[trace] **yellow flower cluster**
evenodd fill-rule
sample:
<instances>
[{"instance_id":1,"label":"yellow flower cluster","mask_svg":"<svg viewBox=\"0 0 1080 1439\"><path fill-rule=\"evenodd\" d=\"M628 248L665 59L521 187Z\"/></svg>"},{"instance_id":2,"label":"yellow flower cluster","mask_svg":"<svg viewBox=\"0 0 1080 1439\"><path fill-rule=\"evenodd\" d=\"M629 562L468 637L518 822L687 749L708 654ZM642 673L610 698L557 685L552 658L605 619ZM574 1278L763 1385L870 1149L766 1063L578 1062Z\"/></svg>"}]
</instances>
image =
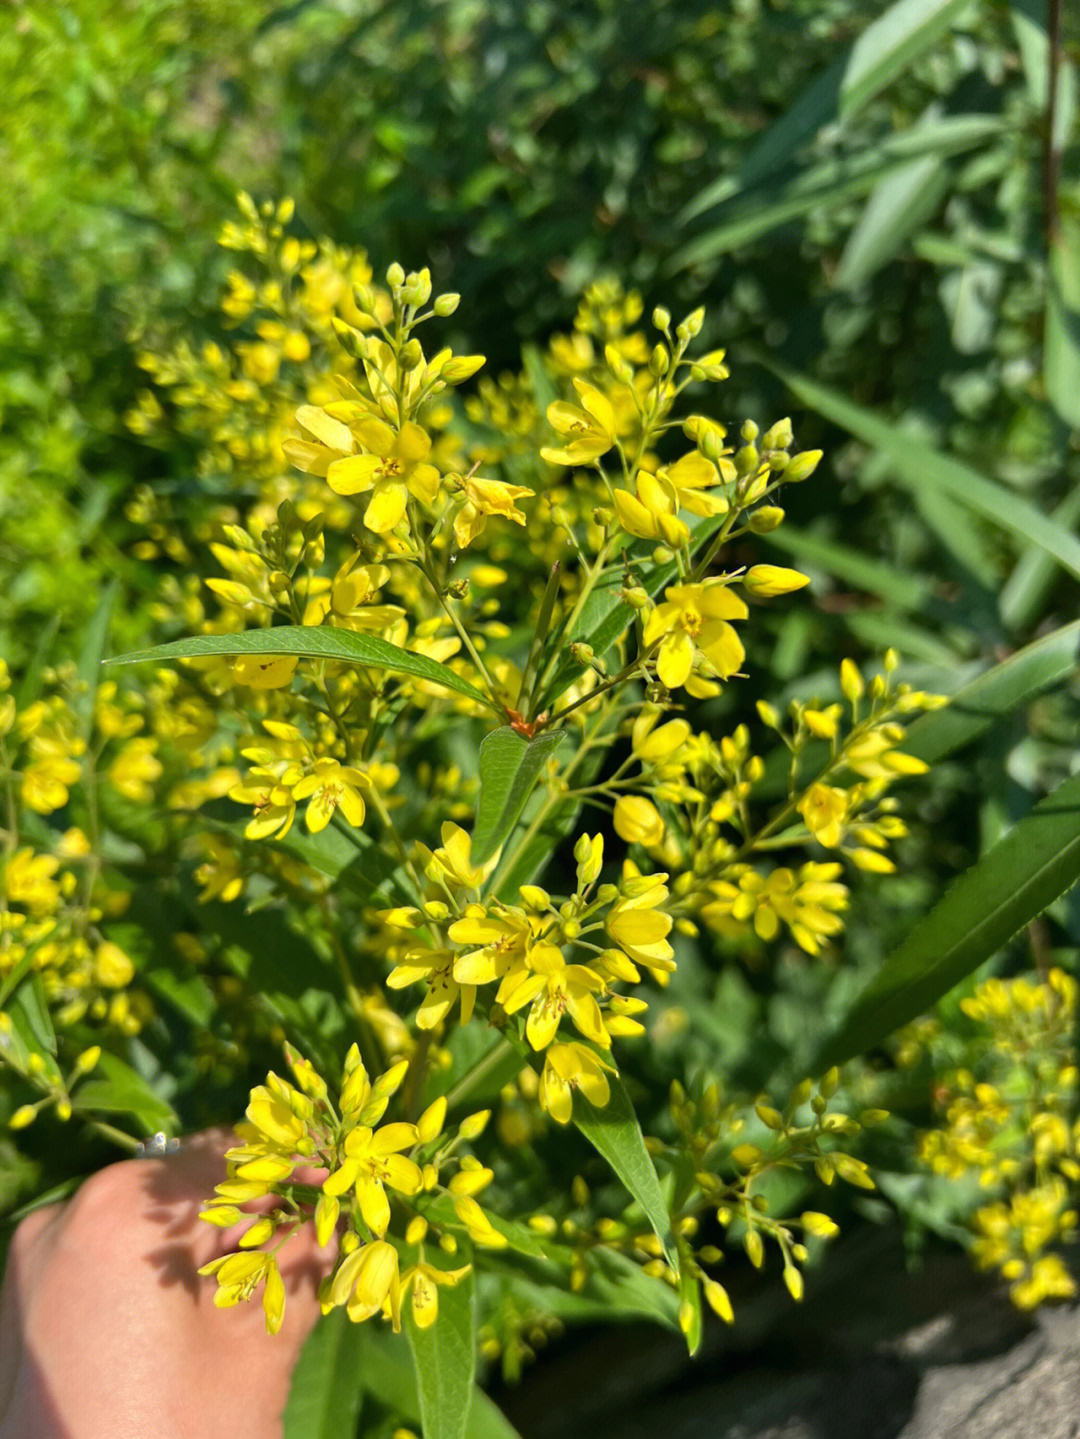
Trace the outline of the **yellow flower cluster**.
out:
<instances>
[{"instance_id":1,"label":"yellow flower cluster","mask_svg":"<svg viewBox=\"0 0 1080 1439\"><path fill-rule=\"evenodd\" d=\"M535 884L520 887L521 904L478 901L486 869L471 864L471 838L451 821L443 825L443 845L429 854L425 873L439 894L422 905L382 911L379 917L392 930L407 931L410 941L387 946L395 962L386 982L391 989L424 982L428 990L415 1019L421 1029L431 1029L443 1022L460 1001L462 1023L471 1018L481 987L497 986L488 1006L487 1021L504 1025L517 1013L525 1014L523 1037L531 1049L546 1056L539 1086L539 1104L561 1124L571 1120L573 1090L577 1088L598 1108L607 1104L611 1091L605 1073L615 1069L600 1053L610 1051L613 1038L644 1033L638 1016L647 1009L646 1001L614 992L615 984L640 982L642 968L656 976L674 970L666 874L642 875L627 871L620 884L595 885L603 864L603 837L583 835L576 844L578 890L561 904ZM563 1017L589 1045L565 1036Z\"/></svg>"},{"instance_id":2,"label":"yellow flower cluster","mask_svg":"<svg viewBox=\"0 0 1080 1439\"><path fill-rule=\"evenodd\" d=\"M1010 1284L1010 1292L1017 1306L1030 1309L1046 1299L1072 1296L1077 1289L1055 1248L1074 1239L1078 1216L1069 1196L1080 1177L1080 1122L1075 1116L1078 1080L1075 1040L1077 985L1073 977L1054 967L1045 978L987 979L960 1006L976 1026L958 1064L941 1064L955 1047L940 1029L921 1031L921 1045L935 1062L934 1096L941 1123L919 1136L917 1156L933 1172L955 1180L974 1174L982 1187L996 1191L999 1196L970 1215L972 1255L981 1268L996 1268ZM912 1064L918 1055L909 1043L904 1059Z\"/></svg>"},{"instance_id":3,"label":"yellow flower cluster","mask_svg":"<svg viewBox=\"0 0 1080 1439\"><path fill-rule=\"evenodd\" d=\"M11 691L6 665L0 660L0 784L7 796L0 836L0 980L32 972L55 1025L63 1031L85 1020L130 1036L140 1031L152 1012L147 994L133 985L136 964L120 945L108 936L110 923L123 915L128 896L105 872L94 840L101 790L143 806L152 802L163 771L154 738L140 734L145 721L127 696L118 696L116 684L101 684L85 725L79 715L89 707L72 671L47 672L43 693L18 707ZM72 820L65 826L42 822L55 816ZM17 1057L10 1046L0 1056L15 1064Z\"/></svg>"},{"instance_id":4,"label":"yellow flower cluster","mask_svg":"<svg viewBox=\"0 0 1080 1439\"><path fill-rule=\"evenodd\" d=\"M463 1121L454 1137L443 1135L447 1102L439 1097L414 1122L381 1122L409 1067L404 1059L372 1081L354 1044L347 1055L339 1091L333 1099L315 1067L286 1047L295 1084L270 1072L265 1083L252 1091L245 1122L236 1128L240 1142L227 1152L228 1172L200 1217L227 1231L247 1222L236 1250L212 1260L199 1271L218 1280L214 1303L223 1308L250 1300L261 1287L267 1332L279 1332L286 1296L276 1256L304 1224L312 1223L320 1247L334 1246L336 1254L318 1290L324 1314L341 1306L354 1323L384 1314L399 1331L403 1299L411 1292L412 1317L421 1329L438 1319L438 1286L456 1284L472 1266L450 1270L427 1262L424 1245L434 1241L445 1253L457 1252L456 1232L474 1245L501 1248L507 1243L475 1198L494 1177L475 1158L457 1153L461 1140L478 1138L487 1120L486 1110ZM253 1216L241 1206L261 1203L274 1194L286 1204ZM401 1237L390 1233L395 1207L405 1218ZM415 1258L403 1271L400 1262L403 1252ZM441 1177L448 1167L454 1171L444 1184Z\"/></svg>"}]
</instances>

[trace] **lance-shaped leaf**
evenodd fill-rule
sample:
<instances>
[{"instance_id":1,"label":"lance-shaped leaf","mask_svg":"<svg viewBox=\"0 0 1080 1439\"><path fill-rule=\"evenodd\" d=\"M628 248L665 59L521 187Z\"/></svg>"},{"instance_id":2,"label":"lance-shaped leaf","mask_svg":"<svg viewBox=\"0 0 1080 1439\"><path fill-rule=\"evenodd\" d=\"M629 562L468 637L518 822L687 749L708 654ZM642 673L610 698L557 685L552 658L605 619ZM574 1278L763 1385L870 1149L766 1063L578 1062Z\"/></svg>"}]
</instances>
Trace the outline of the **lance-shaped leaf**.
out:
<instances>
[{"instance_id":1,"label":"lance-shaped leaf","mask_svg":"<svg viewBox=\"0 0 1080 1439\"><path fill-rule=\"evenodd\" d=\"M317 1323L305 1343L292 1376L288 1400L284 1413L284 1439L337 1439L354 1433L361 1406L365 1376L361 1358L363 1326L351 1323L343 1309L336 1309Z\"/></svg>"},{"instance_id":2,"label":"lance-shaped leaf","mask_svg":"<svg viewBox=\"0 0 1080 1439\"><path fill-rule=\"evenodd\" d=\"M1080 543L1029 502L961 462L951 458L899 426L890 423L837 392L769 360L762 360L802 403L882 453L889 461L889 472L901 485L917 494L922 491L945 493L964 507L986 517L1017 538L1041 546L1072 574L1080 578Z\"/></svg>"},{"instance_id":3,"label":"lance-shaped leaf","mask_svg":"<svg viewBox=\"0 0 1080 1439\"><path fill-rule=\"evenodd\" d=\"M610 1099L603 1109L596 1108L578 1091L573 1097L573 1122L606 1161L641 1207L663 1249L666 1260L675 1272L679 1272L679 1261L668 1209L652 1159L647 1150L635 1110L619 1075L609 1075Z\"/></svg>"},{"instance_id":4,"label":"lance-shaped leaf","mask_svg":"<svg viewBox=\"0 0 1080 1439\"><path fill-rule=\"evenodd\" d=\"M413 1318L410 1305L406 1303L403 1324L413 1356L424 1439L466 1439L474 1390L476 1359L474 1275L472 1270L454 1284L438 1285L438 1318L430 1328L419 1328ZM451 1267L445 1256L433 1251L428 1261L434 1267Z\"/></svg>"},{"instance_id":5,"label":"lance-shaped leaf","mask_svg":"<svg viewBox=\"0 0 1080 1439\"><path fill-rule=\"evenodd\" d=\"M497 850L512 830L534 787L547 760L565 737L565 731L543 732L529 741L507 725L488 733L481 744L479 761L480 795L471 848L471 859L474 864L484 864Z\"/></svg>"},{"instance_id":6,"label":"lance-shaped leaf","mask_svg":"<svg viewBox=\"0 0 1080 1439\"><path fill-rule=\"evenodd\" d=\"M128 664L149 661L159 662L212 655L264 654L326 660L385 670L439 685L492 709L498 709L493 701L448 666L422 655L412 653L377 636L328 627L304 626L282 626L263 630L254 630L232 635L207 635L187 638L114 658L106 662Z\"/></svg>"},{"instance_id":7,"label":"lance-shaped leaf","mask_svg":"<svg viewBox=\"0 0 1080 1439\"><path fill-rule=\"evenodd\" d=\"M359 1335L364 1390L386 1407L399 1413L408 1420L419 1420L420 1408L414 1364L401 1338L371 1323L351 1326ZM474 1387L464 1439L519 1439L519 1435L495 1404L479 1387ZM445 1291L440 1290L440 1312Z\"/></svg>"},{"instance_id":8,"label":"lance-shaped leaf","mask_svg":"<svg viewBox=\"0 0 1080 1439\"><path fill-rule=\"evenodd\" d=\"M73 1098L75 1112L103 1112L131 1114L145 1133L152 1133L161 1130L172 1131L179 1128L179 1120L172 1108L150 1085L142 1076L124 1061L105 1050L90 1077L76 1088Z\"/></svg>"},{"instance_id":9,"label":"lance-shaped leaf","mask_svg":"<svg viewBox=\"0 0 1080 1439\"><path fill-rule=\"evenodd\" d=\"M594 1107L578 1089L573 1096L572 1121L605 1160L641 1208L663 1249L665 1258L675 1272L679 1272L679 1260L668 1209L652 1159L647 1150L636 1112L619 1075L613 1072L607 1074L610 1092L609 1103L603 1108ZM536 1053L511 1027L504 1029L504 1037L535 1070L541 1071L543 1055Z\"/></svg>"},{"instance_id":10,"label":"lance-shaped leaf","mask_svg":"<svg viewBox=\"0 0 1080 1439\"><path fill-rule=\"evenodd\" d=\"M960 689L945 708L922 716L909 729L903 745L904 750L929 763L934 763L973 741L1027 700L1060 682L1075 671L1080 660L1080 621L1074 621L1025 647Z\"/></svg>"},{"instance_id":11,"label":"lance-shaped leaf","mask_svg":"<svg viewBox=\"0 0 1080 1439\"><path fill-rule=\"evenodd\" d=\"M1062 420L1072 428L1080 427L1080 223L1071 217L1064 217L1058 234L1051 239L1048 271L1044 347L1044 381L1048 398Z\"/></svg>"},{"instance_id":12,"label":"lance-shaped leaf","mask_svg":"<svg viewBox=\"0 0 1080 1439\"><path fill-rule=\"evenodd\" d=\"M854 43L845 71L840 92L840 116L848 120L876 94L906 69L941 36L955 17L965 8L966 0L899 0L871 24Z\"/></svg>"},{"instance_id":13,"label":"lance-shaped leaf","mask_svg":"<svg viewBox=\"0 0 1080 1439\"><path fill-rule=\"evenodd\" d=\"M860 1054L921 1014L1004 945L1080 877L1080 776L1073 776L1042 801L973 867L964 873L893 954L853 1006L839 1031L825 1044L810 1069L815 1073Z\"/></svg>"}]
</instances>

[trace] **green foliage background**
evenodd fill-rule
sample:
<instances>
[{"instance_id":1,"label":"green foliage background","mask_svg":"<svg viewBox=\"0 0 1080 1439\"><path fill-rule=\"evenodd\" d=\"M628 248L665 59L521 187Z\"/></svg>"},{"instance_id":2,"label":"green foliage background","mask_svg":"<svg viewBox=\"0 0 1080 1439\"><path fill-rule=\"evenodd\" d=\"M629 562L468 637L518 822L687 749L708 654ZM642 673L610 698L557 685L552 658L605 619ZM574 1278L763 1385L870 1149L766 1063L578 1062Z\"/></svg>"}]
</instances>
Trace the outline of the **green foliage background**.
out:
<instances>
[{"instance_id":1,"label":"green foliage background","mask_svg":"<svg viewBox=\"0 0 1080 1439\"><path fill-rule=\"evenodd\" d=\"M743 2L723 8L697 0L298 0L17 0L0 27L0 166L6 189L0 228L0 649L17 670L39 653L76 655L107 575L121 579L112 648L134 648L151 634L141 601L151 588L124 505L140 481L181 499L195 492L194 451L179 439L166 450L130 432L124 418L144 380L135 356L155 340L221 338L217 288L228 263L212 243L241 187L258 197L291 194L312 234L367 248L374 263L431 264L436 287L462 293L455 349L485 351L494 375L565 323L584 284L614 272L652 303L709 307L705 341L729 348L728 417L793 413L801 446L825 449L829 467L796 494L778 547L815 578L815 607L773 613L754 664L777 689L894 644L918 685L948 692L1075 617L1080 562L1080 17L1052 1ZM846 971L831 988L800 973L769 983L728 976L709 1000L711 1052L752 1088L791 1058L808 1010L819 1013L807 1044L820 1042L882 959L945 887L1073 769L1077 735L1075 640L1068 636L935 773L904 856L904 877L851 916ZM1070 856L1039 901L1051 903L1039 942L1063 954L1080 939L1080 908L1067 892L1080 862Z\"/></svg>"}]
</instances>

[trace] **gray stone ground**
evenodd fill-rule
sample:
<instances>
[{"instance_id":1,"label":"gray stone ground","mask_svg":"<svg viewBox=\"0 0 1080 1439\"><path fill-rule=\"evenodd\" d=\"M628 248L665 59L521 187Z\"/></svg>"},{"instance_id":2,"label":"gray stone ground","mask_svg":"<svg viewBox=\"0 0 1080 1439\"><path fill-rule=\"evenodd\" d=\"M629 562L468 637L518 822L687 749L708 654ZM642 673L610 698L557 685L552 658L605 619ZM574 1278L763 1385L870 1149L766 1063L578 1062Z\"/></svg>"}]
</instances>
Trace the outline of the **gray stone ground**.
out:
<instances>
[{"instance_id":1,"label":"gray stone ground","mask_svg":"<svg viewBox=\"0 0 1080 1439\"><path fill-rule=\"evenodd\" d=\"M909 1274L895 1232L870 1230L851 1236L809 1279L803 1305L784 1304L774 1292L752 1292L737 1309L736 1327L709 1326L702 1352L691 1362L673 1337L654 1329L612 1327L541 1358L518 1388L496 1396L525 1439L855 1439L1080 1439L1080 1305L1056 1306L1032 1316L1015 1311L999 1284L975 1272L962 1253L934 1255Z\"/></svg>"}]
</instances>

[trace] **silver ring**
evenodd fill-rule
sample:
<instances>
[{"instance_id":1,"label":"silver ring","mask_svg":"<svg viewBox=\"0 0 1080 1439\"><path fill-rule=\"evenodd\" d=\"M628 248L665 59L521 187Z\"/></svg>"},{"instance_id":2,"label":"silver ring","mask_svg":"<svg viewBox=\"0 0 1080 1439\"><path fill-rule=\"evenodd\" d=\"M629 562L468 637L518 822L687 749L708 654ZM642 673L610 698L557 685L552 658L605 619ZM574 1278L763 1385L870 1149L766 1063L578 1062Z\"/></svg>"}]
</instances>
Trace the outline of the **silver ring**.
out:
<instances>
[{"instance_id":1,"label":"silver ring","mask_svg":"<svg viewBox=\"0 0 1080 1439\"><path fill-rule=\"evenodd\" d=\"M170 1138L164 1131L158 1131L139 1143L134 1154L134 1158L161 1158L176 1152L180 1144L180 1140L174 1137Z\"/></svg>"}]
</instances>

